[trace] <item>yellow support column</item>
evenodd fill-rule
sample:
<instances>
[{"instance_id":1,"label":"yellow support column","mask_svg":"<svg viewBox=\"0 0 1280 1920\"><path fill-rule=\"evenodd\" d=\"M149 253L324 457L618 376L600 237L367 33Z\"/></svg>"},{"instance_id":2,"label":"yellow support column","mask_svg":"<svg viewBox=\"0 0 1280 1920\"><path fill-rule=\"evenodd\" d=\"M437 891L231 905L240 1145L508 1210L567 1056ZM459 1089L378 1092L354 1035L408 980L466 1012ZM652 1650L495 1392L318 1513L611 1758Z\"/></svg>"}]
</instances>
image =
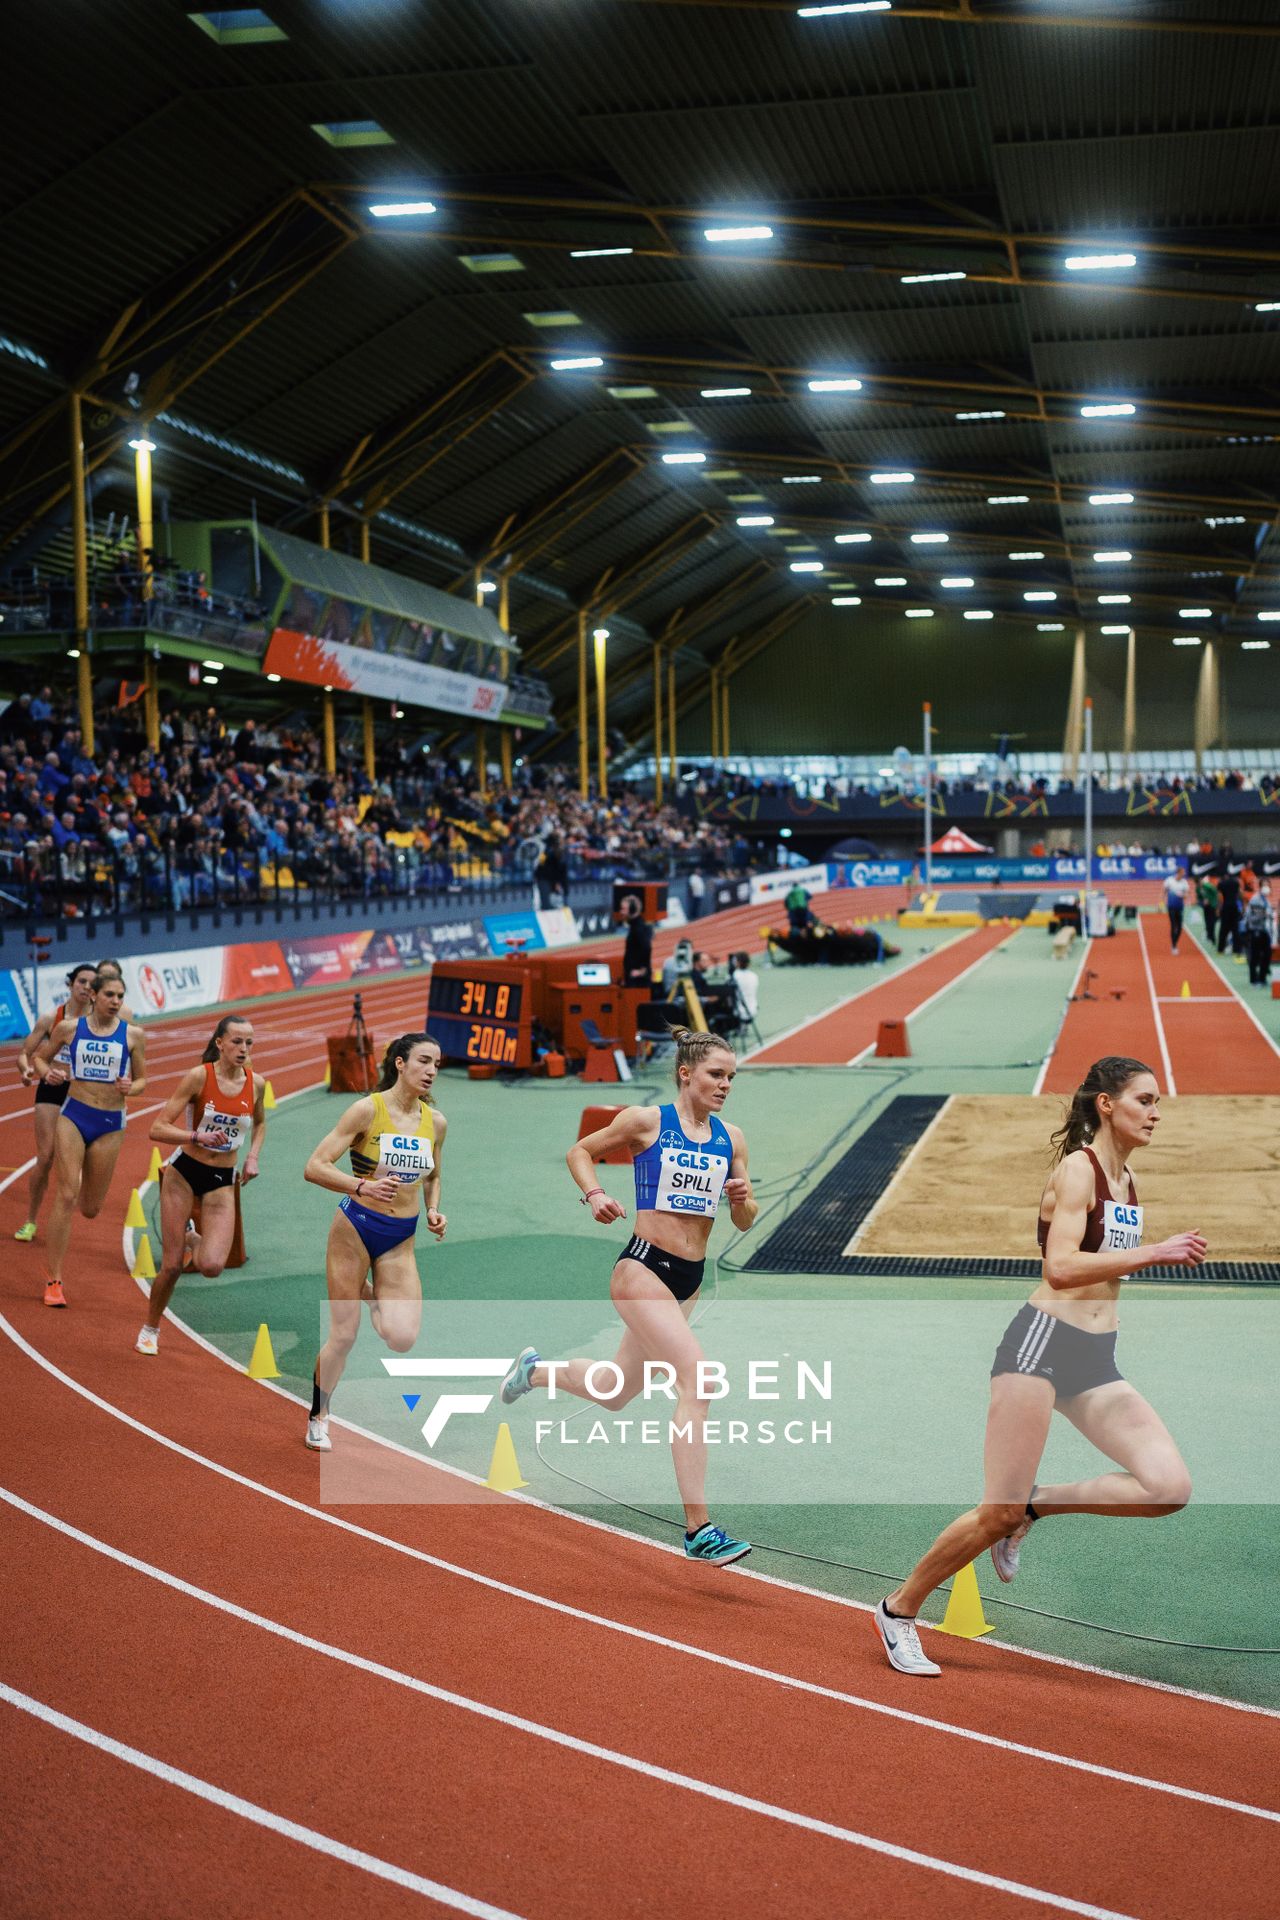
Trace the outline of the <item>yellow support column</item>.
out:
<instances>
[{"instance_id":1,"label":"yellow support column","mask_svg":"<svg viewBox=\"0 0 1280 1920\"><path fill-rule=\"evenodd\" d=\"M730 732L729 719L730 709L729 680L727 675L721 679L721 701L722 707L720 727L722 756L727 761L730 751Z\"/></svg>"},{"instance_id":2,"label":"yellow support column","mask_svg":"<svg viewBox=\"0 0 1280 1920\"><path fill-rule=\"evenodd\" d=\"M719 728L720 704L719 695L719 681L717 671L713 666L710 671L710 695L709 699L710 719L710 752L713 762L720 758Z\"/></svg>"},{"instance_id":3,"label":"yellow support column","mask_svg":"<svg viewBox=\"0 0 1280 1920\"><path fill-rule=\"evenodd\" d=\"M77 672L80 726L83 750L88 757L93 758L95 743L92 704L92 676L89 655L89 613L88 558L84 457L80 394L74 391L70 396L70 448L75 634L78 653Z\"/></svg>"},{"instance_id":4,"label":"yellow support column","mask_svg":"<svg viewBox=\"0 0 1280 1920\"><path fill-rule=\"evenodd\" d=\"M476 747L475 758L479 796L482 801L488 801L487 743L485 726L478 726L476 732Z\"/></svg>"},{"instance_id":5,"label":"yellow support column","mask_svg":"<svg viewBox=\"0 0 1280 1920\"><path fill-rule=\"evenodd\" d=\"M144 430L129 443L135 453L136 541L138 570L141 577L141 593L144 600L151 598L153 589L153 563L150 557L154 547L153 489L151 456L155 446Z\"/></svg>"},{"instance_id":6,"label":"yellow support column","mask_svg":"<svg viewBox=\"0 0 1280 1920\"><path fill-rule=\"evenodd\" d=\"M327 688L322 697L322 715L324 766L327 773L332 774L336 772L336 748L334 706L332 691Z\"/></svg>"},{"instance_id":7,"label":"yellow support column","mask_svg":"<svg viewBox=\"0 0 1280 1920\"><path fill-rule=\"evenodd\" d=\"M513 785L511 731L509 725L503 724L499 731L502 782L504 789L509 792ZM509 572L505 571L499 577L498 621L505 635L510 633L509 583ZM508 681L510 673L510 650L504 650L501 657L501 676L504 683Z\"/></svg>"},{"instance_id":8,"label":"yellow support column","mask_svg":"<svg viewBox=\"0 0 1280 1920\"><path fill-rule=\"evenodd\" d=\"M362 699L363 751L365 772L371 782L376 781L376 759L373 712L372 703L367 695Z\"/></svg>"},{"instance_id":9,"label":"yellow support column","mask_svg":"<svg viewBox=\"0 0 1280 1920\"><path fill-rule=\"evenodd\" d=\"M368 518L362 518L360 525L360 556L362 563L371 564L371 543L370 524Z\"/></svg>"},{"instance_id":10,"label":"yellow support column","mask_svg":"<svg viewBox=\"0 0 1280 1920\"><path fill-rule=\"evenodd\" d=\"M330 510L329 505L326 501L320 508L318 512L318 523L319 543L324 549L328 550L330 546Z\"/></svg>"},{"instance_id":11,"label":"yellow support column","mask_svg":"<svg viewBox=\"0 0 1280 1920\"><path fill-rule=\"evenodd\" d=\"M593 635L595 646L595 670L597 705L598 777L598 793L601 798L608 798L607 745L606 645L609 636L607 628L601 627L594 630Z\"/></svg>"},{"instance_id":12,"label":"yellow support column","mask_svg":"<svg viewBox=\"0 0 1280 1920\"><path fill-rule=\"evenodd\" d=\"M149 747L153 751L158 750L160 743L160 721L157 665L153 654L147 652L144 661L144 710L146 733Z\"/></svg>"},{"instance_id":13,"label":"yellow support column","mask_svg":"<svg viewBox=\"0 0 1280 1920\"><path fill-rule=\"evenodd\" d=\"M673 647L668 659L667 704L669 747L669 777L674 798L678 780L676 693L676 677L675 654Z\"/></svg>"},{"instance_id":14,"label":"yellow support column","mask_svg":"<svg viewBox=\"0 0 1280 1920\"><path fill-rule=\"evenodd\" d=\"M655 645L653 656L653 734L655 769L654 798L656 806L662 806L664 794L663 767L662 661L660 646Z\"/></svg>"},{"instance_id":15,"label":"yellow support column","mask_svg":"<svg viewBox=\"0 0 1280 1920\"><path fill-rule=\"evenodd\" d=\"M577 707L579 778L580 797L587 798L589 789L588 689L587 670L587 615L585 610L579 613L578 626L578 698Z\"/></svg>"}]
</instances>

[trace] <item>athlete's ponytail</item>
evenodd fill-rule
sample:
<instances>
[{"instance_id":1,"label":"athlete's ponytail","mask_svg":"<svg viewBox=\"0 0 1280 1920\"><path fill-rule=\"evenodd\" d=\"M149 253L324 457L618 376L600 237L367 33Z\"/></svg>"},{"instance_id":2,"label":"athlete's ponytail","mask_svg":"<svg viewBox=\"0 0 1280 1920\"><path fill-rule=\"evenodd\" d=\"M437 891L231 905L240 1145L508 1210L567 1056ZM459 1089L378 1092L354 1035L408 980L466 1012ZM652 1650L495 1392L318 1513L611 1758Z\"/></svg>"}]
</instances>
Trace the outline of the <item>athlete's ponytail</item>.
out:
<instances>
[{"instance_id":1,"label":"athlete's ponytail","mask_svg":"<svg viewBox=\"0 0 1280 1920\"><path fill-rule=\"evenodd\" d=\"M681 1086L680 1071L682 1067L693 1069L715 1051L724 1051L733 1056L734 1050L730 1042L722 1036L708 1031L698 1031L685 1027L674 1027L670 1034L676 1044L675 1077L677 1087Z\"/></svg>"},{"instance_id":2,"label":"athlete's ponytail","mask_svg":"<svg viewBox=\"0 0 1280 1920\"><path fill-rule=\"evenodd\" d=\"M230 1013L222 1017L215 1028L200 1058L202 1063L214 1063L219 1059L218 1044L232 1024L248 1023L248 1016Z\"/></svg>"},{"instance_id":3,"label":"athlete's ponytail","mask_svg":"<svg viewBox=\"0 0 1280 1920\"><path fill-rule=\"evenodd\" d=\"M376 1090L384 1092L389 1091L396 1084L398 1067L401 1062L407 1061L413 1049L420 1044L429 1043L438 1047L438 1043L426 1032L418 1031L402 1035L390 1043L385 1051Z\"/></svg>"},{"instance_id":4,"label":"athlete's ponytail","mask_svg":"<svg viewBox=\"0 0 1280 1920\"><path fill-rule=\"evenodd\" d=\"M1068 1154L1092 1143L1100 1124L1097 1105L1098 1094L1118 1095L1138 1075L1152 1073L1150 1067L1137 1059L1121 1056L1106 1056L1091 1065L1083 1081L1073 1095L1062 1125L1050 1136L1055 1159L1059 1161Z\"/></svg>"}]
</instances>

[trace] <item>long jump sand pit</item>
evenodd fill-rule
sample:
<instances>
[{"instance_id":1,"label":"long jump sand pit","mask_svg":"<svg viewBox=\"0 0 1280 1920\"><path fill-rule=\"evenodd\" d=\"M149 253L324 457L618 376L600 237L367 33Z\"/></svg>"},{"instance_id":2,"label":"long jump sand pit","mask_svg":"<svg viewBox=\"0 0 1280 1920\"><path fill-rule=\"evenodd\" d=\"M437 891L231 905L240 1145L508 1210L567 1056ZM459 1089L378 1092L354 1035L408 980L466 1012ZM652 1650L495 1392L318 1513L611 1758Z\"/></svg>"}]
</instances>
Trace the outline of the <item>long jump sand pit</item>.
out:
<instances>
[{"instance_id":1,"label":"long jump sand pit","mask_svg":"<svg viewBox=\"0 0 1280 1920\"><path fill-rule=\"evenodd\" d=\"M1036 1210L1052 1165L1048 1139L1065 1112L1060 1096L956 1096L940 1112L845 1252L849 1254L1034 1258ZM1144 1216L1144 1241L1153 1242L1193 1226L1205 1232L1210 1260L1275 1261L1280 1257L1280 1098L1206 1095L1164 1098L1154 1144L1133 1157L1132 1167Z\"/></svg>"}]
</instances>

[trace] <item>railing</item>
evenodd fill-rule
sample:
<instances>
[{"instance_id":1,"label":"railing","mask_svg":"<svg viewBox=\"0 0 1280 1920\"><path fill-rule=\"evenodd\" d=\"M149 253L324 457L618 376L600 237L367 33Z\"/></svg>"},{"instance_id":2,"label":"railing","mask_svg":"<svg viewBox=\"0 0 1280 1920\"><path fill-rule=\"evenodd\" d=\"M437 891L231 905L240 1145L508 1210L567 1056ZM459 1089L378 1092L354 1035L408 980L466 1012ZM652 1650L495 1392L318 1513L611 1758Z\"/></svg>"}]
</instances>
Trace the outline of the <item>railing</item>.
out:
<instances>
[{"instance_id":1,"label":"railing","mask_svg":"<svg viewBox=\"0 0 1280 1920\"><path fill-rule=\"evenodd\" d=\"M348 849L336 844L313 845L290 853L253 841L236 848L179 847L173 839L123 847L76 841L58 850L44 844L0 852L0 925L135 919L148 915L270 908L281 913L360 902L375 912L382 904L450 901L470 905L554 903L559 890L536 878L529 862L437 857L424 851L369 842ZM668 863L616 856L572 858L568 863L568 901L586 884L605 884L614 877L668 877Z\"/></svg>"}]
</instances>

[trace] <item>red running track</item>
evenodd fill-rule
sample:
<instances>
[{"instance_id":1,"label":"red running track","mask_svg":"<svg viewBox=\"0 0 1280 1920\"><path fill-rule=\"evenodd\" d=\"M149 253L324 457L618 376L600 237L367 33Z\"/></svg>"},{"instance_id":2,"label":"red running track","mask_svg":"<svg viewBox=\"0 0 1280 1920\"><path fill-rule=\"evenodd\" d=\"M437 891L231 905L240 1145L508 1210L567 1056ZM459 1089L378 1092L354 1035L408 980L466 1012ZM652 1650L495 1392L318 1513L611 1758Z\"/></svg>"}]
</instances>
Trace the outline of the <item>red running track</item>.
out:
<instances>
[{"instance_id":1,"label":"red running track","mask_svg":"<svg viewBox=\"0 0 1280 1920\"><path fill-rule=\"evenodd\" d=\"M1150 915L1139 918L1136 927L1090 943L1076 992L1087 986L1095 998L1070 1003L1042 1084L1046 1093L1070 1093L1081 1083L1091 1062L1107 1054L1126 1054L1149 1062L1165 1092L1184 1094L1280 1094L1280 1052L1221 974L1185 933L1176 956L1169 951L1165 917ZM1189 997L1182 997L1183 982L1190 987Z\"/></svg>"},{"instance_id":2,"label":"red running track","mask_svg":"<svg viewBox=\"0 0 1280 1920\"><path fill-rule=\"evenodd\" d=\"M834 1009L803 1024L800 1028L750 1055L751 1066L810 1064L848 1064L875 1045L879 1025L882 1020L906 1018L955 982L1011 935L1008 926L986 925L948 940L943 946L889 976L859 990Z\"/></svg>"}]
</instances>

